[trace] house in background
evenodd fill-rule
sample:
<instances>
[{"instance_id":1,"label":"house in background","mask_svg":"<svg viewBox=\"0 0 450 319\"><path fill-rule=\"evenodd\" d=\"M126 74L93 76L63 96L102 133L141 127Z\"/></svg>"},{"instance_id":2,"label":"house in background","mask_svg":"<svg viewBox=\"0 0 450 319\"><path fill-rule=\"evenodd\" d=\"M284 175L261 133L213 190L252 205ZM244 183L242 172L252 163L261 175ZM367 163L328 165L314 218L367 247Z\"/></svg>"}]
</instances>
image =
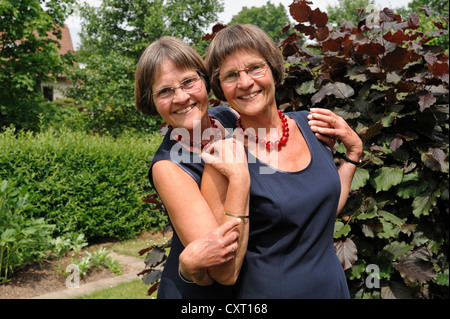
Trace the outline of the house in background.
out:
<instances>
[{"instance_id":1,"label":"house in background","mask_svg":"<svg viewBox=\"0 0 450 319\"><path fill-rule=\"evenodd\" d=\"M64 92L71 84L65 76L66 75L58 75L56 83L54 82L45 82L41 83L41 89L44 96L48 101L53 101L60 98L64 98ZM58 50L60 55L66 54L69 50L70 51L74 52L73 44L68 26L65 24L61 31L62 32L62 36L60 40L56 39L56 37L50 36L52 38L58 41L61 46Z\"/></svg>"}]
</instances>

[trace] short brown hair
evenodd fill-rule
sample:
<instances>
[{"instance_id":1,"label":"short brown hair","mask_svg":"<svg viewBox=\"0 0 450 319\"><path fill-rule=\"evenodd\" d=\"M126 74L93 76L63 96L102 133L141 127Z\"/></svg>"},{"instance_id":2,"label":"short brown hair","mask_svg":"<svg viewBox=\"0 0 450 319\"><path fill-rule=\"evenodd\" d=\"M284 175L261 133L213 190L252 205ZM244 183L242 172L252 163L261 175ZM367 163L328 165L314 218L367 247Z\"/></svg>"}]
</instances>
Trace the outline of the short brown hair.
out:
<instances>
[{"instance_id":1,"label":"short brown hair","mask_svg":"<svg viewBox=\"0 0 450 319\"><path fill-rule=\"evenodd\" d=\"M194 69L204 81L208 93L210 91L209 78L202 58L192 47L180 40L174 37L164 36L149 45L142 54L137 65L135 76L135 105L138 110L145 114L153 115L157 114L155 105L152 96L152 89L155 79L154 78L165 59L171 60L180 70Z\"/></svg>"},{"instance_id":2,"label":"short brown hair","mask_svg":"<svg viewBox=\"0 0 450 319\"><path fill-rule=\"evenodd\" d=\"M280 50L266 32L255 26L250 24L237 24L225 28L219 31L211 43L206 54L205 61L209 76L211 80L211 87L216 97L225 102L225 98L220 84L219 73L221 64L228 55L239 50L243 50L252 53L256 53L266 60L270 67L276 84L279 85L282 83L284 76L284 61Z\"/></svg>"}]
</instances>

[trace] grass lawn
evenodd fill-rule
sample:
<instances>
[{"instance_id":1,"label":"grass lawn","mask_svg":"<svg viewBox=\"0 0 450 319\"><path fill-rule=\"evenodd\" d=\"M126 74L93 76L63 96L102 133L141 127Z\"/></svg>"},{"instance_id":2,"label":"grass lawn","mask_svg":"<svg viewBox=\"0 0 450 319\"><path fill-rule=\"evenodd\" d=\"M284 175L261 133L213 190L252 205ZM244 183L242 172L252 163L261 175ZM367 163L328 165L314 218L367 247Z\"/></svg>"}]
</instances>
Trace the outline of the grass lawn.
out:
<instances>
[{"instance_id":1,"label":"grass lawn","mask_svg":"<svg viewBox=\"0 0 450 319\"><path fill-rule=\"evenodd\" d=\"M90 294L85 295L75 298L78 299L155 299L157 292L154 292L151 296L147 296L146 294L149 287L142 282L141 279L137 279L130 282L120 283L115 286L103 289Z\"/></svg>"}]
</instances>

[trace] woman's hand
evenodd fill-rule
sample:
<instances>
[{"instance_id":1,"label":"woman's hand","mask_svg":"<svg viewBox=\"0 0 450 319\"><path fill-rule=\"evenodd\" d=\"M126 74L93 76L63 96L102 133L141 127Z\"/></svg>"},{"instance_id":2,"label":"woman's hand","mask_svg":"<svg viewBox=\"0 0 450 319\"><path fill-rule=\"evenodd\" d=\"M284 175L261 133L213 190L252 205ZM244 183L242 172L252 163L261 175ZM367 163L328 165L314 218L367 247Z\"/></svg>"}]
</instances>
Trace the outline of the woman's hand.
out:
<instances>
[{"instance_id":1,"label":"woman's hand","mask_svg":"<svg viewBox=\"0 0 450 319\"><path fill-rule=\"evenodd\" d=\"M308 115L309 123L311 130L315 133L316 137L332 149L333 149L337 137L343 143L346 148L346 156L357 163L360 159L362 152L362 141L353 129L349 126L345 120L328 109L316 108L310 109L311 114Z\"/></svg>"},{"instance_id":2,"label":"woman's hand","mask_svg":"<svg viewBox=\"0 0 450 319\"><path fill-rule=\"evenodd\" d=\"M201 156L204 161L212 166L229 180L233 177L241 178L249 176L246 156L243 144L237 141L233 138L229 138L217 141L204 149Z\"/></svg>"},{"instance_id":3,"label":"woman's hand","mask_svg":"<svg viewBox=\"0 0 450 319\"><path fill-rule=\"evenodd\" d=\"M338 138L341 140L346 148L346 157L355 162L359 162L362 152L362 141L356 133L346 122L346 121L329 110L318 108L313 108L310 115L308 115L309 123L311 130L315 133L317 138L329 145L331 139ZM339 214L345 205L350 191L352 180L356 170L356 166L354 164L343 160L338 169L338 173L340 177L341 185L341 190L340 197L336 213Z\"/></svg>"},{"instance_id":4,"label":"woman's hand","mask_svg":"<svg viewBox=\"0 0 450 319\"><path fill-rule=\"evenodd\" d=\"M194 241L187 245L179 257L180 271L185 278L194 282L199 285L209 285L214 282L208 275L207 268L220 265L234 258L238 247L239 232L234 230L242 223L242 219L232 219L206 235Z\"/></svg>"}]
</instances>

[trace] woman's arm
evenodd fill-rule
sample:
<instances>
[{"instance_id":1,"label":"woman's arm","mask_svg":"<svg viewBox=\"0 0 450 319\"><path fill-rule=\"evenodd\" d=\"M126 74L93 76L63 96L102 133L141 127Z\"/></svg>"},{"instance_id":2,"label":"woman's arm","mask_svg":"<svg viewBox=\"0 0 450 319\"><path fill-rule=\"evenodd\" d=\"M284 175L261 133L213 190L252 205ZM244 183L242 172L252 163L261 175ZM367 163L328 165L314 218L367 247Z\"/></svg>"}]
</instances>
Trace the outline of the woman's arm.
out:
<instances>
[{"instance_id":1,"label":"woman's arm","mask_svg":"<svg viewBox=\"0 0 450 319\"><path fill-rule=\"evenodd\" d=\"M219 226L218 222L212 213L197 184L193 178L177 165L169 161L159 161L153 165L152 169L154 185L169 215L171 222L185 248L192 242L207 235ZM196 269L196 282L200 285L210 285L214 281L207 275L206 266L200 267L202 262L207 259L206 252L202 251L202 254L196 262L200 265ZM220 251L209 252L217 255L225 253ZM213 243L222 239L219 237L215 237Z\"/></svg>"},{"instance_id":2,"label":"woman's arm","mask_svg":"<svg viewBox=\"0 0 450 319\"><path fill-rule=\"evenodd\" d=\"M177 165L169 161L160 161L153 166L153 180L160 196L165 205L174 226L185 248L180 257L180 270L185 277L200 285L210 285L213 281L206 268L225 263L234 258L239 245L237 239L244 241L240 235L243 226L235 227L244 223L240 220L233 226L218 229L219 225L231 220L231 224L236 223L237 218L219 216L215 207L214 214L198 188L197 183ZM246 162L239 165L222 167L227 163L218 162L213 164L221 170L220 176L226 175L230 182L228 201L230 210L244 211L248 204L248 196L249 182L248 171ZM229 278L233 278L235 271L229 265L220 269L217 278L211 277L224 284L230 284ZM245 165L247 176L239 173Z\"/></svg>"},{"instance_id":3,"label":"woman's arm","mask_svg":"<svg viewBox=\"0 0 450 319\"><path fill-rule=\"evenodd\" d=\"M328 145L335 143L334 138L339 138L343 143L346 148L346 157L355 162L359 162L362 154L362 149L363 145L361 140L354 130L347 124L345 120L335 114L327 109L313 108L308 116L310 128L315 134L317 138ZM341 191L337 214L341 212L347 200L354 174L356 170L356 165L343 160L340 164L338 170L341 183Z\"/></svg>"},{"instance_id":4,"label":"woman's arm","mask_svg":"<svg viewBox=\"0 0 450 319\"><path fill-rule=\"evenodd\" d=\"M212 148L206 151L202 156L207 164L203 173L201 190L218 222L222 224L238 216L248 216L249 212L249 199L250 179L244 146L234 139L230 138L214 144ZM242 223L235 229L239 233L237 249L234 251L236 257L221 265L209 268L208 271L210 276L220 283L228 285L234 284L239 275L241 267L247 248L249 225L248 217L241 217ZM209 154L214 151L214 155Z\"/></svg>"},{"instance_id":5,"label":"woman's arm","mask_svg":"<svg viewBox=\"0 0 450 319\"><path fill-rule=\"evenodd\" d=\"M210 165L206 165L202 180L202 192L216 217L221 219L221 224L235 218L224 213L226 212L235 215L248 216L248 205L250 180L239 176L231 177L229 181L217 170ZM239 226L234 230L238 232L238 243L234 252L235 256L227 262L221 265L208 268L209 275L217 281L226 285L230 285L235 283L239 275L241 267L247 248L249 226L249 222L248 218L240 218L241 222ZM243 187L248 191L242 191Z\"/></svg>"}]
</instances>

